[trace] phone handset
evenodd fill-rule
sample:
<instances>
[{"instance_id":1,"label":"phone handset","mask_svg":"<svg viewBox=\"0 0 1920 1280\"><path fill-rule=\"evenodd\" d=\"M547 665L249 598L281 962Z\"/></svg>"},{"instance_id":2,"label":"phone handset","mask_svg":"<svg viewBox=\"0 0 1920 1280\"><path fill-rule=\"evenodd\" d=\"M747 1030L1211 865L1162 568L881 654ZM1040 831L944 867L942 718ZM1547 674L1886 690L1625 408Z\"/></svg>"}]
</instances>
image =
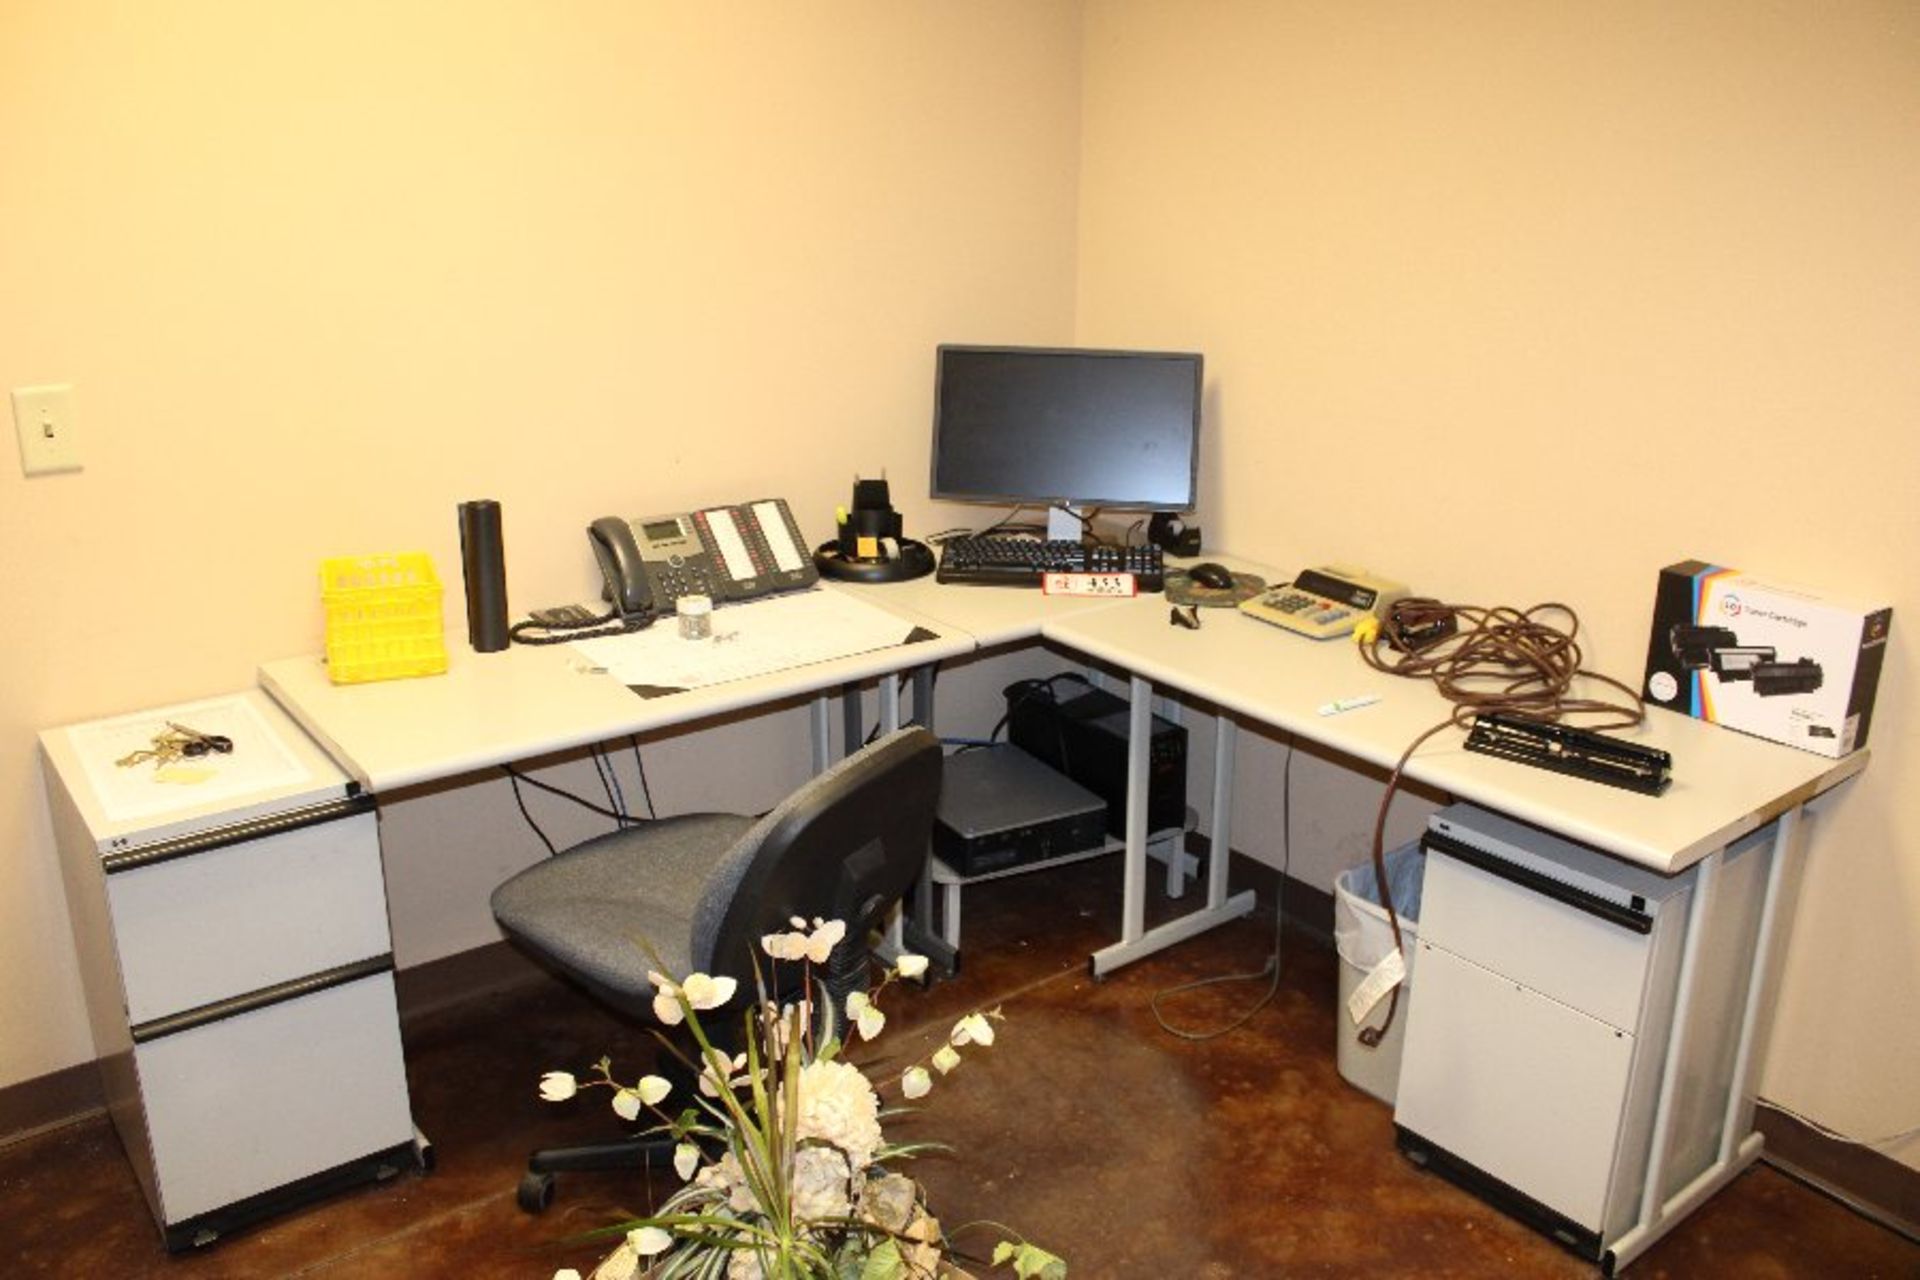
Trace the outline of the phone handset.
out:
<instances>
[{"instance_id":1,"label":"phone handset","mask_svg":"<svg viewBox=\"0 0 1920 1280\"><path fill-rule=\"evenodd\" d=\"M588 530L590 544L600 568L605 586L604 593L616 613L626 616L651 612L654 606L652 585L647 576L645 563L629 522L618 517L603 517L593 521Z\"/></svg>"},{"instance_id":2,"label":"phone handset","mask_svg":"<svg viewBox=\"0 0 1920 1280\"><path fill-rule=\"evenodd\" d=\"M548 645L644 630L658 617L653 586L645 570L645 563L628 523L614 516L595 520L588 528L589 541L604 578L609 611L596 615L581 606L569 605L554 609L534 610L529 618L509 627L509 638L515 642L532 645Z\"/></svg>"}]
</instances>

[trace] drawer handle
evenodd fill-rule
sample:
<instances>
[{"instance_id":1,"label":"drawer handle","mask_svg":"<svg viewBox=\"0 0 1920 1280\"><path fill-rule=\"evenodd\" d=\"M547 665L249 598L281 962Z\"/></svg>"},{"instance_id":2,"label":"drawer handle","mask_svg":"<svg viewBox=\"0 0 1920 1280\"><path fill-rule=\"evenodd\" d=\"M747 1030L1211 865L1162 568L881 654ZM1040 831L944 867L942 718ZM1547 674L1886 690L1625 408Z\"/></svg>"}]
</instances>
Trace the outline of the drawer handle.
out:
<instances>
[{"instance_id":1,"label":"drawer handle","mask_svg":"<svg viewBox=\"0 0 1920 1280\"><path fill-rule=\"evenodd\" d=\"M1654 919L1649 915L1495 856L1466 843L1438 832L1428 831L1421 840L1423 850L1441 852L1498 878L1506 880L1637 934L1651 935Z\"/></svg>"},{"instance_id":2,"label":"drawer handle","mask_svg":"<svg viewBox=\"0 0 1920 1280\"><path fill-rule=\"evenodd\" d=\"M131 1039L136 1045L183 1032L391 971L394 966L391 952L324 971L138 1024L131 1028Z\"/></svg>"},{"instance_id":3,"label":"drawer handle","mask_svg":"<svg viewBox=\"0 0 1920 1280\"><path fill-rule=\"evenodd\" d=\"M257 839L280 834L373 811L377 803L371 794L362 792L355 795L236 824L217 828L104 855L101 860L104 872L110 875Z\"/></svg>"}]
</instances>

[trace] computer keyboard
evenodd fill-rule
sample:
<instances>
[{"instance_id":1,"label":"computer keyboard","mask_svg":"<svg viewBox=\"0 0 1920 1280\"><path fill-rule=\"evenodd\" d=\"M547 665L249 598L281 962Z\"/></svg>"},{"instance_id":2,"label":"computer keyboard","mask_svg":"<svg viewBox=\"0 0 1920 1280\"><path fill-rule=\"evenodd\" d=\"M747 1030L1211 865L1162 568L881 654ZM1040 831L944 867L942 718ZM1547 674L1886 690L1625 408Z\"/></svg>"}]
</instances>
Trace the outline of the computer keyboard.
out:
<instances>
[{"instance_id":1,"label":"computer keyboard","mask_svg":"<svg viewBox=\"0 0 1920 1280\"><path fill-rule=\"evenodd\" d=\"M1155 546L1112 547L1104 546L1087 547L1072 541L1042 541L1026 537L958 537L944 542L936 581L949 584L1040 587L1044 573L1134 574L1141 592L1158 592L1164 588L1163 550Z\"/></svg>"}]
</instances>

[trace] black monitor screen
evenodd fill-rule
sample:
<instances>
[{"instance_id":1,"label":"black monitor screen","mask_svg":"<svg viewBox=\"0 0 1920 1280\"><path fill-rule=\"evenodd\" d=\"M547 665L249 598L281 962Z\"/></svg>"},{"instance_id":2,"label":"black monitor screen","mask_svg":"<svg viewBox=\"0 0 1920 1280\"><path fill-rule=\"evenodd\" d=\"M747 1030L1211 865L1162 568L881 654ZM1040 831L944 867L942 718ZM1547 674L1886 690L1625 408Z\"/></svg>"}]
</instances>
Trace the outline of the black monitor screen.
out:
<instances>
[{"instance_id":1,"label":"black monitor screen","mask_svg":"<svg viewBox=\"0 0 1920 1280\"><path fill-rule=\"evenodd\" d=\"M933 498L1069 504L1187 512L1194 507L1203 359L1198 354L961 346L946 345L938 349L931 489Z\"/></svg>"}]
</instances>

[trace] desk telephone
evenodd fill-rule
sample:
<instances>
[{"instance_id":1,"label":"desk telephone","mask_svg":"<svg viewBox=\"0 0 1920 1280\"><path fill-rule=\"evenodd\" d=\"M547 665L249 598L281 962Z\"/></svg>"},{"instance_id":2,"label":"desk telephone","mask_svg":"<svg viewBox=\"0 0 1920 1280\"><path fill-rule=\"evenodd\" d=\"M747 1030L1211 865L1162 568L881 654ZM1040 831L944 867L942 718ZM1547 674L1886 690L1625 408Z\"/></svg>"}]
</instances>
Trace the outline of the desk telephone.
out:
<instances>
[{"instance_id":1,"label":"desk telephone","mask_svg":"<svg viewBox=\"0 0 1920 1280\"><path fill-rule=\"evenodd\" d=\"M715 507L689 513L636 518L604 517L593 521L587 534L606 583L605 593L618 614L630 616L671 610L682 595L707 595L718 605L813 585L819 578L812 557L802 549L801 533L785 500L765 499L741 505Z\"/></svg>"}]
</instances>

